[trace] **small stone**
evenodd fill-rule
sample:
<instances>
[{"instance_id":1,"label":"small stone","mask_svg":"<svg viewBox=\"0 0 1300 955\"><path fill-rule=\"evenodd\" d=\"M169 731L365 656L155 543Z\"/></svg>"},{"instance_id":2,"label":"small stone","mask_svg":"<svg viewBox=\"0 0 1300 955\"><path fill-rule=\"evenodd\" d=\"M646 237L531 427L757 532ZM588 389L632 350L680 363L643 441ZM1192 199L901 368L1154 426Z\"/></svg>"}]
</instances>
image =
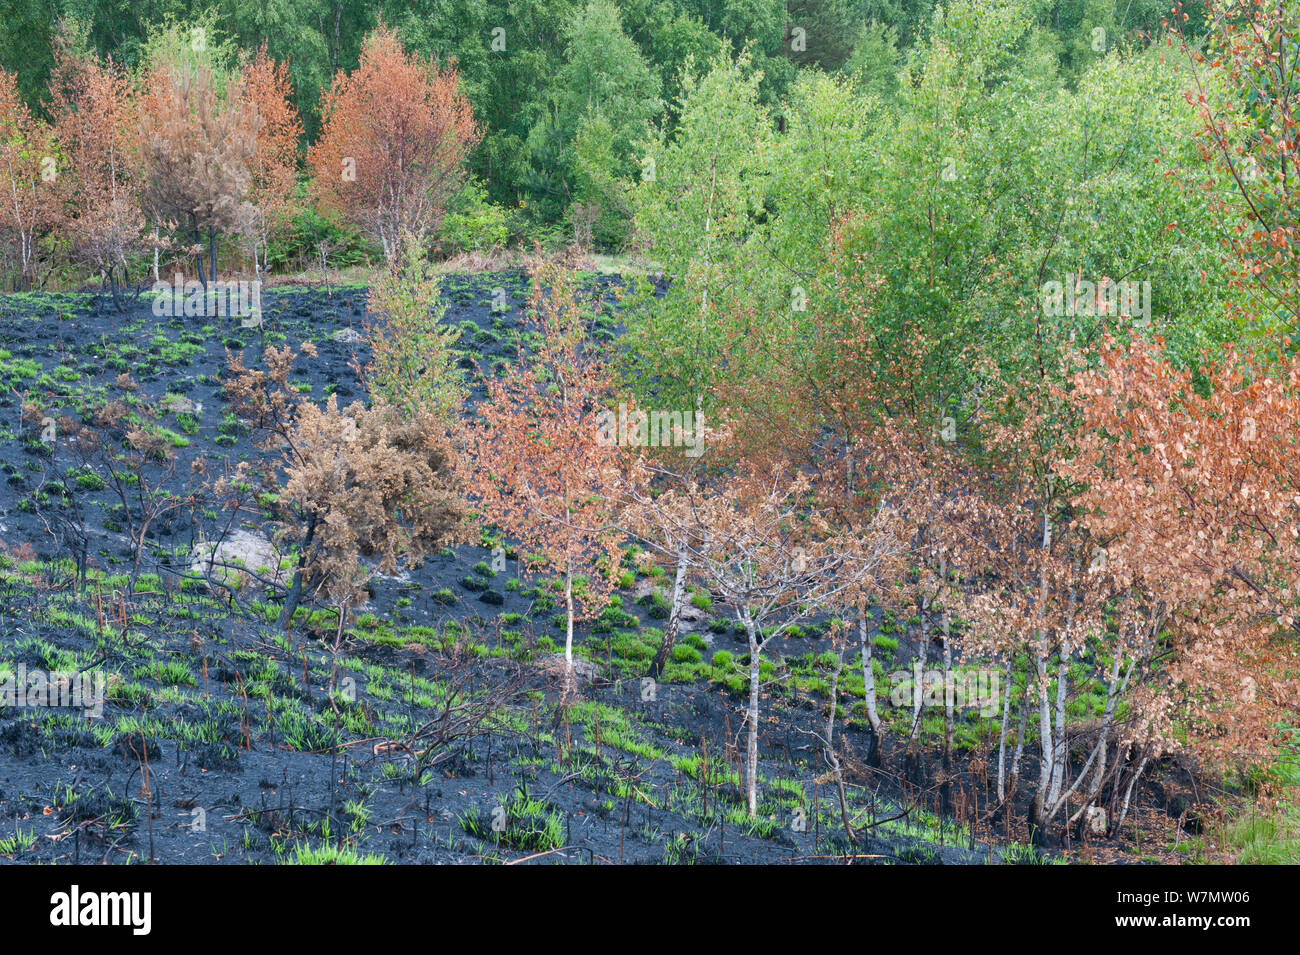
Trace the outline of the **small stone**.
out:
<instances>
[{"instance_id":1,"label":"small stone","mask_svg":"<svg viewBox=\"0 0 1300 955\"><path fill-rule=\"evenodd\" d=\"M167 394L160 404L162 411L177 414L199 415L202 411L202 404L178 394Z\"/></svg>"},{"instance_id":2,"label":"small stone","mask_svg":"<svg viewBox=\"0 0 1300 955\"><path fill-rule=\"evenodd\" d=\"M286 583L290 573L279 568L281 554L272 542L265 537L236 528L218 544L211 542L201 542L196 545L191 555L191 573L201 577L206 571L210 557L213 561L213 574L219 580L230 582L241 578L240 568L244 568L280 584Z\"/></svg>"}]
</instances>

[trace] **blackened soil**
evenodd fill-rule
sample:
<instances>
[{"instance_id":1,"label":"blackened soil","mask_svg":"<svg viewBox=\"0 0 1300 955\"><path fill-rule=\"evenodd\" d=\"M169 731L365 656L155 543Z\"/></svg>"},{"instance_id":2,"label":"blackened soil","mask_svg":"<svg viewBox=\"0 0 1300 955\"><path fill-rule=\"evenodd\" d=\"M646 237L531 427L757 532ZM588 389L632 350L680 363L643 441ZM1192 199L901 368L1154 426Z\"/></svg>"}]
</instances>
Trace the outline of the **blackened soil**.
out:
<instances>
[{"instance_id":1,"label":"blackened soil","mask_svg":"<svg viewBox=\"0 0 1300 955\"><path fill-rule=\"evenodd\" d=\"M0 298L0 537L9 552L0 571L0 683L8 673L73 670L106 675L109 693L100 715L50 706L0 706L0 862L270 863L350 854L394 863L527 862L1000 862L932 791L912 791L898 774L866 768L867 738L856 718L844 730L850 770L849 811L858 839L849 844L817 737L825 722L825 627L813 626L777 646L763 713L759 818L748 820L739 786L740 697L734 678L745 648L720 607L694 607L680 657L657 684L641 680L663 623L654 578L636 573L617 613L582 627L580 652L586 663L576 705L560 709L553 657L563 639L548 581L521 577L516 554L494 571L486 546L464 546L395 577L376 577L371 600L350 623L347 647L336 665L321 643L334 624L322 611L287 635L272 628L280 594L253 581L233 601L189 577L190 550L226 523L211 506L178 510L154 527L134 591L127 581L134 559L121 499L88 474L67 475L73 459L60 441L42 442L42 421L23 421L23 403L39 404L45 417L82 417L107 399L171 406L161 423L175 435L178 466L151 491L182 496L227 465L259 455L247 428L227 412L220 385L229 352L256 367L266 346L313 341L319 356L297 362L293 381L314 399L365 400L355 369L366 362L364 288L286 289L263 292L264 326L248 330L238 318L157 317L146 300L121 315L91 295L31 295ZM506 374L519 353L528 282L523 272L447 278L448 321L462 327L463 364L469 373ZM90 533L88 579L80 589L68 558L67 516L75 507ZM609 341L619 334L616 279L599 278L589 288L609 305L592 332ZM902 625L884 659L907 660L917 649ZM262 535L268 515L252 512L238 522L241 530ZM876 636L896 632L882 616Z\"/></svg>"}]
</instances>

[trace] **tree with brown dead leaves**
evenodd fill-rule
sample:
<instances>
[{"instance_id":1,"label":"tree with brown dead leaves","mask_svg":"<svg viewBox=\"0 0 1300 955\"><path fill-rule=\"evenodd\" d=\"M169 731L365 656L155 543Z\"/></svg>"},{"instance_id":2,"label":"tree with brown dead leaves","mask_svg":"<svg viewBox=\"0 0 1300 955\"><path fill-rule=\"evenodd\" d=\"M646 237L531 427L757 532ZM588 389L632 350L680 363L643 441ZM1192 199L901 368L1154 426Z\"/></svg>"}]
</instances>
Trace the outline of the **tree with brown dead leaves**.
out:
<instances>
[{"instance_id":1,"label":"tree with brown dead leaves","mask_svg":"<svg viewBox=\"0 0 1300 955\"><path fill-rule=\"evenodd\" d=\"M323 129L308 154L314 192L323 206L341 214L378 240L391 261L408 238L420 243L441 224L448 202L463 182L463 160L482 136L467 99L461 94L455 66L444 70L406 51L395 31L381 22L363 43L358 66L351 74L339 71L322 104Z\"/></svg>"},{"instance_id":2,"label":"tree with brown dead leaves","mask_svg":"<svg viewBox=\"0 0 1300 955\"><path fill-rule=\"evenodd\" d=\"M1110 571L1168 617L1170 655L1158 681L1143 688L1159 692L1152 718L1165 737L1181 724L1193 750L1246 764L1271 758L1279 723L1295 722L1300 685L1295 675L1300 617L1300 484L1294 458L1300 441L1300 358L1273 363L1231 347L1204 358L1201 381L1192 371L1175 367L1159 350L1160 343L1136 339L1126 345L1108 338L1101 347L1099 364L1076 375L1072 396L1081 418L1078 453L1059 470L1085 486L1079 497L1080 519L1103 546Z\"/></svg>"},{"instance_id":3,"label":"tree with brown dead leaves","mask_svg":"<svg viewBox=\"0 0 1300 955\"><path fill-rule=\"evenodd\" d=\"M57 177L62 227L68 236L74 261L92 268L107 279L116 305L122 307L120 289L128 283L128 258L144 249L144 217L140 206L143 181L138 132L139 116L137 99L126 72L110 60L101 65L88 55L77 55L67 44L56 48L56 64L52 79L53 135L62 155L62 167Z\"/></svg>"},{"instance_id":4,"label":"tree with brown dead leaves","mask_svg":"<svg viewBox=\"0 0 1300 955\"><path fill-rule=\"evenodd\" d=\"M264 489L276 495L280 537L298 548L298 558L279 623L287 628L304 592L322 596L339 609L341 634L348 609L365 599L365 584L374 573L394 574L401 562L417 567L427 553L465 538L465 509L453 453L439 424L425 415L407 417L380 401L368 408L356 402L341 410L333 395L323 408L295 392L288 381L296 355L289 348L268 348L265 371L246 369L238 357L231 358L226 393L233 409L263 433L262 447L274 455L256 470ZM233 477L222 478L217 491L229 491L234 482L253 480L254 467L242 463ZM305 342L301 355L314 358L314 347Z\"/></svg>"},{"instance_id":5,"label":"tree with brown dead leaves","mask_svg":"<svg viewBox=\"0 0 1300 955\"><path fill-rule=\"evenodd\" d=\"M251 168L263 122L256 108L242 100L237 82L220 91L211 68L164 60L155 65L148 77L141 101L141 128L145 181L143 205L156 221L172 222L193 236L199 252L199 279L205 283L217 281L216 245L219 234L249 229L255 211L248 194L253 181ZM204 273L202 249L206 232L208 272Z\"/></svg>"},{"instance_id":6,"label":"tree with brown dead leaves","mask_svg":"<svg viewBox=\"0 0 1300 955\"><path fill-rule=\"evenodd\" d=\"M254 56L245 61L240 72L238 92L243 109L255 113L259 120L249 163L249 213L245 229L251 244L255 272L260 278L269 268L269 246L273 234L285 227L294 211L292 204L296 183L298 142L304 131L294 103L288 62L275 62L269 55L265 40Z\"/></svg>"},{"instance_id":7,"label":"tree with brown dead leaves","mask_svg":"<svg viewBox=\"0 0 1300 955\"><path fill-rule=\"evenodd\" d=\"M757 814L757 776L763 655L771 644L800 622L842 606L848 596L859 593L902 546L883 521L870 539L835 532L816 508L812 485L807 476L776 467L771 473L735 477L703 493L697 488L681 498L677 545L706 580L710 588L731 610L747 636L749 685L745 715L746 737L745 795L750 818Z\"/></svg>"},{"instance_id":8,"label":"tree with brown dead leaves","mask_svg":"<svg viewBox=\"0 0 1300 955\"><path fill-rule=\"evenodd\" d=\"M9 246L17 267L19 291L31 286L37 265L39 239L57 223L56 163L54 146L48 129L25 104L18 90L16 75L0 69L0 234Z\"/></svg>"},{"instance_id":9,"label":"tree with brown dead leaves","mask_svg":"<svg viewBox=\"0 0 1300 955\"><path fill-rule=\"evenodd\" d=\"M596 314L580 299L576 272L564 263L534 264L533 290L527 323L540 334L537 354L524 355L508 377L488 380L488 399L477 407L477 420L469 431L466 464L471 495L480 505L484 519L519 541L535 560L525 562L532 570L556 570L564 581L566 628L564 657L566 694L572 689L574 623L604 611L618 571L624 534L616 524L616 490L623 480L627 460L623 449L602 439L602 415L615 394L611 367L589 336L588 329Z\"/></svg>"}]
</instances>

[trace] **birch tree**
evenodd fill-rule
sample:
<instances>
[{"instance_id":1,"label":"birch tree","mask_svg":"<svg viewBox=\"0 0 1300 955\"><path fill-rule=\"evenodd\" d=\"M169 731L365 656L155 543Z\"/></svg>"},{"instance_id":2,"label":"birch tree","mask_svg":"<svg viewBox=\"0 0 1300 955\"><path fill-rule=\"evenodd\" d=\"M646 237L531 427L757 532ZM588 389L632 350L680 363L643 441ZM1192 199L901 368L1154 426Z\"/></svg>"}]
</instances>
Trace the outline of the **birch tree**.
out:
<instances>
[{"instance_id":1,"label":"birch tree","mask_svg":"<svg viewBox=\"0 0 1300 955\"><path fill-rule=\"evenodd\" d=\"M206 284L217 280L217 237L226 232L244 232L253 218L253 207L248 198L252 178L251 167L262 122L256 109L242 104L237 84L220 89L212 67L165 59L153 66L141 104L143 157L145 174L144 204L156 220L174 222L192 235L199 252L199 279ZM206 236L208 267L205 277L203 258L204 232Z\"/></svg>"},{"instance_id":2,"label":"birch tree","mask_svg":"<svg viewBox=\"0 0 1300 955\"><path fill-rule=\"evenodd\" d=\"M74 261L98 271L108 282L116 306L122 307L120 288L128 283L128 257L143 249L144 217L141 208L142 171L138 137L139 115L135 93L125 72L110 60L102 66L87 55L78 55L65 44L56 49L56 64L51 84L54 140L59 146L62 167L57 178L60 203L60 224L68 238Z\"/></svg>"},{"instance_id":3,"label":"birch tree","mask_svg":"<svg viewBox=\"0 0 1300 955\"><path fill-rule=\"evenodd\" d=\"M339 71L322 104L322 131L307 154L317 201L362 228L382 245L386 258L392 261L407 235L420 243L441 225L448 202L464 182L463 160L482 137L469 103L461 93L455 66L444 70L405 51L395 31L381 22L363 43L358 67L351 73Z\"/></svg>"},{"instance_id":4,"label":"birch tree","mask_svg":"<svg viewBox=\"0 0 1300 955\"><path fill-rule=\"evenodd\" d=\"M861 588L863 580L877 571L882 556L834 533L812 504L812 485L807 476L776 470L738 479L701 497L690 515L699 530L687 545L692 559L710 585L730 609L746 635L748 650L748 696L745 710L746 752L744 785L747 809L751 818L757 815L757 778L763 658L769 646L798 623L840 605L847 594Z\"/></svg>"},{"instance_id":5,"label":"birch tree","mask_svg":"<svg viewBox=\"0 0 1300 955\"><path fill-rule=\"evenodd\" d=\"M1168 19L1190 62L1193 87L1184 96L1203 123L1197 140L1202 158L1227 183L1227 190L1205 190L1211 199L1210 215L1231 255L1230 279L1236 285L1262 293L1250 318L1265 327L1293 326L1300 317L1300 256L1297 252L1297 234L1300 229L1300 193L1295 186L1300 175L1300 153L1297 149L1297 112L1300 108L1300 91L1293 80L1300 39L1300 20L1294 8L1275 0L1210 0L1203 6L1207 30L1204 40L1192 40L1184 34L1186 16L1179 2ZM1281 321L1265 316L1275 309Z\"/></svg>"},{"instance_id":6,"label":"birch tree","mask_svg":"<svg viewBox=\"0 0 1300 955\"><path fill-rule=\"evenodd\" d=\"M659 471L639 461L640 474L634 476L622 493L621 519L625 527L655 553L671 562L674 569L668 616L660 643L647 672L652 679L660 676L679 634L682 613L685 603L688 579L695 566L693 555L703 548L707 530L693 521L704 491L698 483L683 481L680 475L669 475L669 486L656 493L651 489Z\"/></svg>"},{"instance_id":7,"label":"birch tree","mask_svg":"<svg viewBox=\"0 0 1300 955\"><path fill-rule=\"evenodd\" d=\"M250 241L255 273L260 277L268 270L270 243L273 234L288 222L293 211L292 202L296 183L297 151L303 129L296 109L288 62L276 62L269 56L265 41L255 55L245 61L240 73L239 94L243 107L260 117L249 165L249 210L246 233Z\"/></svg>"},{"instance_id":8,"label":"birch tree","mask_svg":"<svg viewBox=\"0 0 1300 955\"><path fill-rule=\"evenodd\" d=\"M534 570L556 569L564 581L565 620L565 696L573 690L574 621L593 617L604 610L619 569L623 536L617 525L615 489L624 481L624 452L602 439L602 415L614 395L612 371L587 334L596 314L579 299L576 272L562 263L536 264L527 325L541 334L537 354L521 356L509 378L488 380L488 399L477 407L478 415L467 439L467 482L485 517L539 559L528 564Z\"/></svg>"},{"instance_id":9,"label":"birch tree","mask_svg":"<svg viewBox=\"0 0 1300 955\"><path fill-rule=\"evenodd\" d=\"M1078 372L1072 397L1080 414L1079 454L1059 467L1062 474L1081 482L1081 520L1106 547L1109 562L1146 603L1168 618L1171 656L1157 684L1168 696L1156 714L1171 706L1189 731L1187 742L1205 755L1247 763L1271 757L1276 741L1275 726L1288 718L1300 693L1292 668L1283 663L1300 636L1300 542L1295 531L1300 515L1300 487L1293 463L1300 430L1300 359L1274 361L1233 347L1202 357L1202 385L1191 370L1177 368L1159 352L1159 343L1136 339L1126 345L1107 338L1096 367ZM1171 737L1167 711L1155 729Z\"/></svg>"},{"instance_id":10,"label":"birch tree","mask_svg":"<svg viewBox=\"0 0 1300 955\"><path fill-rule=\"evenodd\" d=\"M35 275L39 239L55 222L56 196L53 185L58 170L49 131L30 111L19 94L15 74L0 70L0 188L3 192L3 212L0 216L0 233L7 234L12 244L18 270L17 288L24 290L30 286Z\"/></svg>"}]
</instances>

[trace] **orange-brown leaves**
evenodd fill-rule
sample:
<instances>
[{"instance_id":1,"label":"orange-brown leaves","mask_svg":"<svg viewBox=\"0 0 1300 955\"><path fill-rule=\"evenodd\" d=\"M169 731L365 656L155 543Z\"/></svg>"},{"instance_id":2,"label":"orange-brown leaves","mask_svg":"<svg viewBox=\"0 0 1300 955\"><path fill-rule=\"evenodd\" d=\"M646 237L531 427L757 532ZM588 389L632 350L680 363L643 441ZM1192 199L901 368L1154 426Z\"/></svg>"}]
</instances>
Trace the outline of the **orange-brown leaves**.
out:
<instances>
[{"instance_id":1,"label":"orange-brown leaves","mask_svg":"<svg viewBox=\"0 0 1300 955\"><path fill-rule=\"evenodd\" d=\"M442 70L405 52L395 32L382 23L366 38L357 69L349 75L340 71L322 103L323 130L308 154L315 191L321 204L340 213L379 239L390 259L408 234L420 240L441 223L447 201L461 183L461 162L481 137L468 102L459 92L456 69Z\"/></svg>"},{"instance_id":2,"label":"orange-brown leaves","mask_svg":"<svg viewBox=\"0 0 1300 955\"><path fill-rule=\"evenodd\" d=\"M294 189L298 141L302 134L302 127L294 103L287 62L277 63L269 57L265 42L255 56L244 64L239 82L239 94L245 109L256 113L260 120L254 142L254 151L250 161L250 181L249 198L252 205L251 230L264 247L271 231L285 221L290 213Z\"/></svg>"},{"instance_id":3,"label":"orange-brown leaves","mask_svg":"<svg viewBox=\"0 0 1300 955\"><path fill-rule=\"evenodd\" d=\"M220 96L212 73L204 68L195 72L180 64L163 63L150 74L141 104L143 153L146 179L145 207L157 216L178 221L181 226L221 231L247 229L254 211L247 199L252 178L251 167L262 123L257 110L245 107L236 90Z\"/></svg>"},{"instance_id":4,"label":"orange-brown leaves","mask_svg":"<svg viewBox=\"0 0 1300 955\"><path fill-rule=\"evenodd\" d=\"M389 406L378 404L368 409L357 403L340 410L333 395L323 409L306 400L298 405L292 437L297 459L286 467L281 502L318 520L312 576L336 604L364 599L358 590L368 573L358 558L372 559L379 573L394 574L403 559L409 566L418 566L428 551L464 539L464 509L448 446L427 441L433 423L421 418L405 418Z\"/></svg>"},{"instance_id":5,"label":"orange-brown leaves","mask_svg":"<svg viewBox=\"0 0 1300 955\"><path fill-rule=\"evenodd\" d=\"M57 169L49 133L24 104L18 89L15 74L0 70L0 185L4 198L0 213L0 232L10 239L21 279L25 284L31 280L36 262L38 237L54 225L57 218L57 194L49 175Z\"/></svg>"},{"instance_id":6,"label":"orange-brown leaves","mask_svg":"<svg viewBox=\"0 0 1300 955\"><path fill-rule=\"evenodd\" d=\"M1077 375L1073 397L1082 419L1077 458L1060 466L1061 474L1087 484L1078 501L1086 527L1102 542L1113 573L1170 608L1178 655L1168 677L1185 688L1183 702L1201 743L1216 749L1261 754L1272 722L1300 696L1296 675L1296 616L1300 601L1300 479L1294 463L1300 442L1300 358L1271 368L1230 348L1206 360L1204 383L1170 364L1151 344L1139 339L1126 346L1109 339L1102 344L1100 367Z\"/></svg>"},{"instance_id":7,"label":"orange-brown leaves","mask_svg":"<svg viewBox=\"0 0 1300 955\"><path fill-rule=\"evenodd\" d=\"M74 257L87 265L111 274L115 268L125 268L128 255L140 246L144 223L139 204L142 181L138 135L139 114L136 99L126 73L111 61L102 66L89 57L77 57L61 45L56 51L56 63L52 84L54 125L52 131L63 157L57 180L61 206L61 225L72 244Z\"/></svg>"},{"instance_id":8,"label":"orange-brown leaves","mask_svg":"<svg viewBox=\"0 0 1300 955\"><path fill-rule=\"evenodd\" d=\"M481 502L486 518L541 557L542 564L566 573L594 573L583 603L587 613L600 612L610 589L609 577L617 571L621 534L614 528L614 496L622 478L625 456L620 448L601 440L601 413L614 395L612 370L585 333L593 317L579 299L576 273L563 264L535 265L530 320L541 336L537 354L525 355L507 378L490 380L488 400L477 408L478 420L471 433L468 460L473 462L472 493Z\"/></svg>"},{"instance_id":9,"label":"orange-brown leaves","mask_svg":"<svg viewBox=\"0 0 1300 955\"><path fill-rule=\"evenodd\" d=\"M267 371L245 369L238 360L232 360L226 390L232 409L268 435L263 447L280 452L262 476L268 490L278 493L283 536L306 547L305 581L337 605L350 605L364 599L361 589L371 572L361 558L373 559L375 571L392 574L402 560L415 567L430 550L461 541L465 534L465 511L452 451L440 423L425 414L404 415L380 401L369 409L356 402L341 410L332 395L324 408L296 395L288 381L296 357L290 349L267 348ZM243 465L234 479L223 481L222 491L251 476Z\"/></svg>"},{"instance_id":10,"label":"orange-brown leaves","mask_svg":"<svg viewBox=\"0 0 1300 955\"><path fill-rule=\"evenodd\" d=\"M1201 116L1200 154L1227 189L1204 188L1231 259L1230 274L1237 285L1264 290L1268 307L1282 306L1294 321L1300 314L1300 198L1294 186L1300 174L1300 131L1297 127L1300 93L1289 79L1300 30L1295 11L1273 0L1213 0L1205 5L1206 39L1185 42L1184 47L1194 68L1195 89L1185 97ZM1181 34L1182 26L1175 16L1173 29Z\"/></svg>"}]
</instances>

